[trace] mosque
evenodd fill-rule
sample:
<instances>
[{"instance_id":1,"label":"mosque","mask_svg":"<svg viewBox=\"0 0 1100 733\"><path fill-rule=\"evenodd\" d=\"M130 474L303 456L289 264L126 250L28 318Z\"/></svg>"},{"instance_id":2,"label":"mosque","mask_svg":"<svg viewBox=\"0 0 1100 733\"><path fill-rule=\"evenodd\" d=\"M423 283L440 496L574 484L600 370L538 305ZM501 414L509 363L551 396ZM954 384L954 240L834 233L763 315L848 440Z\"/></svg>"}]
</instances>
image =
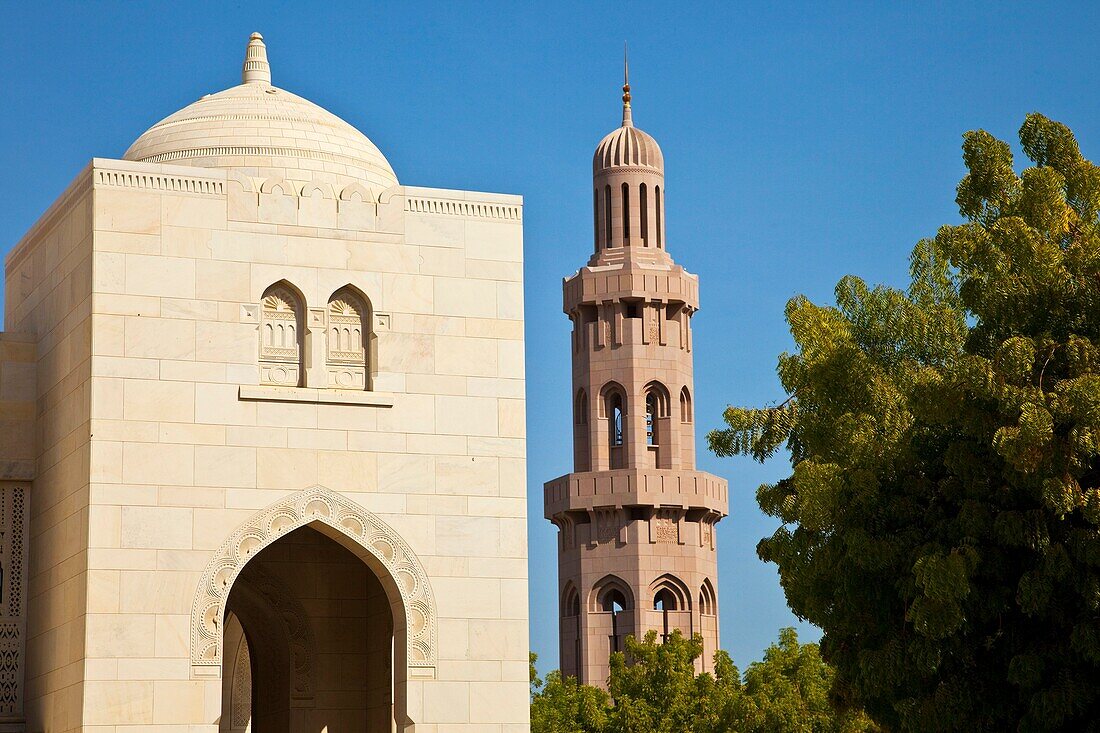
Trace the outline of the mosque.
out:
<instances>
[{"instance_id":1,"label":"mosque","mask_svg":"<svg viewBox=\"0 0 1100 733\"><path fill-rule=\"evenodd\" d=\"M202 98L150 127L119 160L94 158L6 257L5 326L0 349L0 731L127 733L304 732L515 732L528 730L528 640L521 197L402 185L380 149L350 124L279 86L259 33L247 43L241 84Z\"/></svg>"},{"instance_id":2,"label":"mosque","mask_svg":"<svg viewBox=\"0 0 1100 733\"><path fill-rule=\"evenodd\" d=\"M6 258L4 332L0 333L0 733L518 733L529 730L522 199L517 196L401 185L383 153L354 126L275 84L263 38L253 33L247 44L241 84L203 97L147 129L119 160L94 158L22 238ZM609 659L628 634L702 633L705 670L718 642L715 526L727 512L726 483L695 468L691 320L699 305L698 279L673 261L666 249L664 160L656 140L634 126L627 83L621 125L600 142L593 161L593 254L586 266L563 282L565 311L572 323L574 471L545 485L545 514L559 529L561 670L590 684L605 685Z\"/></svg>"}]
</instances>

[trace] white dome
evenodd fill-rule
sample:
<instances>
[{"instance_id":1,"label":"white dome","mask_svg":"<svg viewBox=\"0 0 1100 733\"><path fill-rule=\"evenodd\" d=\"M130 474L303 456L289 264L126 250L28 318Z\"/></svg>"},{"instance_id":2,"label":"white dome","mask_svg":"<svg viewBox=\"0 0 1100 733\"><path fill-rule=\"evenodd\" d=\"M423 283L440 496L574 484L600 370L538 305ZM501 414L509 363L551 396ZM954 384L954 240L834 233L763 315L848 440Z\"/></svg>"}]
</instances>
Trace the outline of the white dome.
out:
<instances>
[{"instance_id":1,"label":"white dome","mask_svg":"<svg viewBox=\"0 0 1100 733\"><path fill-rule=\"evenodd\" d=\"M289 180L352 179L383 189L398 184L397 178L384 155L369 139L350 124L310 101L271 85L265 47L259 34L253 34L248 46L243 75L245 83L202 98L154 125L137 139L124 154L125 160L235 169L256 175L276 172Z\"/></svg>"}]
</instances>

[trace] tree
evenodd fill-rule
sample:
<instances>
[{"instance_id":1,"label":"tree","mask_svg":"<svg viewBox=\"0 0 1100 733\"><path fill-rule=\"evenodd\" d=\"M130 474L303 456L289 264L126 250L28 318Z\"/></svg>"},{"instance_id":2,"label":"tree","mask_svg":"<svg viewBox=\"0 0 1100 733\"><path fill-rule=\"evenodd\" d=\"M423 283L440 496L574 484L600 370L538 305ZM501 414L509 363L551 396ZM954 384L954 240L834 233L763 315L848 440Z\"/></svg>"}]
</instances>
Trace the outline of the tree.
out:
<instances>
[{"instance_id":1,"label":"tree","mask_svg":"<svg viewBox=\"0 0 1100 733\"><path fill-rule=\"evenodd\" d=\"M608 733L705 733L729 730L721 725L739 712L740 677L725 651L716 653L716 676L695 673L695 661L702 653L702 638L698 635L686 640L677 629L663 642L658 642L656 631L649 631L641 642L631 636L626 639L625 653L612 654L608 689L615 704Z\"/></svg>"},{"instance_id":2,"label":"tree","mask_svg":"<svg viewBox=\"0 0 1100 733\"><path fill-rule=\"evenodd\" d=\"M545 683L538 678L535 664L538 655L530 654L530 672L532 693L531 716L531 728L533 733L603 733L606 729L610 707L610 698L604 690L591 686L580 684L572 677L563 678L558 670L548 673Z\"/></svg>"},{"instance_id":3,"label":"tree","mask_svg":"<svg viewBox=\"0 0 1100 733\"><path fill-rule=\"evenodd\" d=\"M707 436L714 453L765 459L785 444L791 455L792 475L757 492L759 505L783 524L757 547L762 560L775 562L791 609L823 629L822 652L837 672L832 691L839 704L862 706L883 727L905 731L1100 730L1100 506L1100 170L1083 157L1069 128L1033 113L1020 128L1021 147L1035 165L1016 175L1009 146L981 130L964 135L963 158L969 171L958 187L956 200L967 223L943 228L913 249L908 291L869 286L851 275L839 281L835 307L820 307L798 296L785 311L798 349L779 358L778 376L792 398L772 409L727 408L727 428Z\"/></svg>"},{"instance_id":4,"label":"tree","mask_svg":"<svg viewBox=\"0 0 1100 733\"><path fill-rule=\"evenodd\" d=\"M743 697L749 703L741 714L745 724L744 730L754 733L855 733L875 730L867 718L859 711L837 710L828 698L834 673L822 658L817 644L799 644L794 628L785 628L780 631L778 643L770 646L765 652L763 661L751 663L744 676Z\"/></svg>"},{"instance_id":5,"label":"tree","mask_svg":"<svg viewBox=\"0 0 1100 733\"><path fill-rule=\"evenodd\" d=\"M762 662L752 664L744 680L725 651L715 653L715 673L695 674L695 663L702 651L702 637L684 638L677 630L662 644L653 631L640 641L628 636L625 653L612 654L609 682L610 696L598 688L579 684L572 678L562 679L557 671L549 673L545 687L539 683L532 663L532 733L870 733L875 730L862 714L836 712L827 695L832 672L821 658L816 644L799 644L794 629L783 629L778 644L769 647Z\"/></svg>"}]
</instances>

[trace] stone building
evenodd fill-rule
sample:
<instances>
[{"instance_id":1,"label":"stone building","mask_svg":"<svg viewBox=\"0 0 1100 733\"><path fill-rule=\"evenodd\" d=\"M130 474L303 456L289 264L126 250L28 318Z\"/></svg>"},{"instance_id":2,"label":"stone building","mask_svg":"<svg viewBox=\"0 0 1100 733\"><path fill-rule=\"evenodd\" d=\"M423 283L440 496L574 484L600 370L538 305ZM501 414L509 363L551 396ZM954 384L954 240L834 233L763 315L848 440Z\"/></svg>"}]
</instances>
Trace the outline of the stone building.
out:
<instances>
[{"instance_id":1,"label":"stone building","mask_svg":"<svg viewBox=\"0 0 1100 733\"><path fill-rule=\"evenodd\" d=\"M654 631L664 638L675 629L703 636L704 652L698 668L710 670L718 643L717 567L715 526L727 513L727 482L695 468L691 318L698 308L698 278L675 263L666 251L664 161L656 139L633 126L629 82L624 85L622 125L599 142L593 160L593 254L585 267L563 281L564 309L571 321L574 472L548 482L544 488L545 516L559 528L560 663L562 672L589 684L606 685L610 653L621 649L626 636Z\"/></svg>"},{"instance_id":2,"label":"stone building","mask_svg":"<svg viewBox=\"0 0 1100 733\"><path fill-rule=\"evenodd\" d=\"M248 42L242 84L202 98L149 128L119 160L94 158L6 257L5 327L0 342L0 731L127 733L478 731L528 731L528 649L521 197L401 185L381 151L357 129L301 97L273 85L264 42L255 33Z\"/></svg>"}]
</instances>

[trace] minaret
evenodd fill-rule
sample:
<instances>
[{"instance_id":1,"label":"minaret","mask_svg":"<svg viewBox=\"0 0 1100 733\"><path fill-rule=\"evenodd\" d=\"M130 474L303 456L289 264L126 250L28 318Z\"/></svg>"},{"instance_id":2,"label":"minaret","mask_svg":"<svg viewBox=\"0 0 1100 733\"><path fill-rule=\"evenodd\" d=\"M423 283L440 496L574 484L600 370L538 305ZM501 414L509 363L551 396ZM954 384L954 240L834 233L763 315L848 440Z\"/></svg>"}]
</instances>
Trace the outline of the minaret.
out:
<instances>
[{"instance_id":1,"label":"minaret","mask_svg":"<svg viewBox=\"0 0 1100 733\"><path fill-rule=\"evenodd\" d=\"M587 265L563 281L564 310L572 322L574 472L545 484L545 516L559 528L560 665L562 672L589 684L606 685L610 652L622 649L624 637L654 630L663 637L675 629L704 636L704 651L699 670L710 670L718 643L717 572L715 526L728 512L726 481L695 469L691 316L698 310L698 278L673 262L666 249L663 154L654 138L633 126L629 77L624 73L622 125L599 142L593 160L594 252Z\"/></svg>"}]
</instances>

